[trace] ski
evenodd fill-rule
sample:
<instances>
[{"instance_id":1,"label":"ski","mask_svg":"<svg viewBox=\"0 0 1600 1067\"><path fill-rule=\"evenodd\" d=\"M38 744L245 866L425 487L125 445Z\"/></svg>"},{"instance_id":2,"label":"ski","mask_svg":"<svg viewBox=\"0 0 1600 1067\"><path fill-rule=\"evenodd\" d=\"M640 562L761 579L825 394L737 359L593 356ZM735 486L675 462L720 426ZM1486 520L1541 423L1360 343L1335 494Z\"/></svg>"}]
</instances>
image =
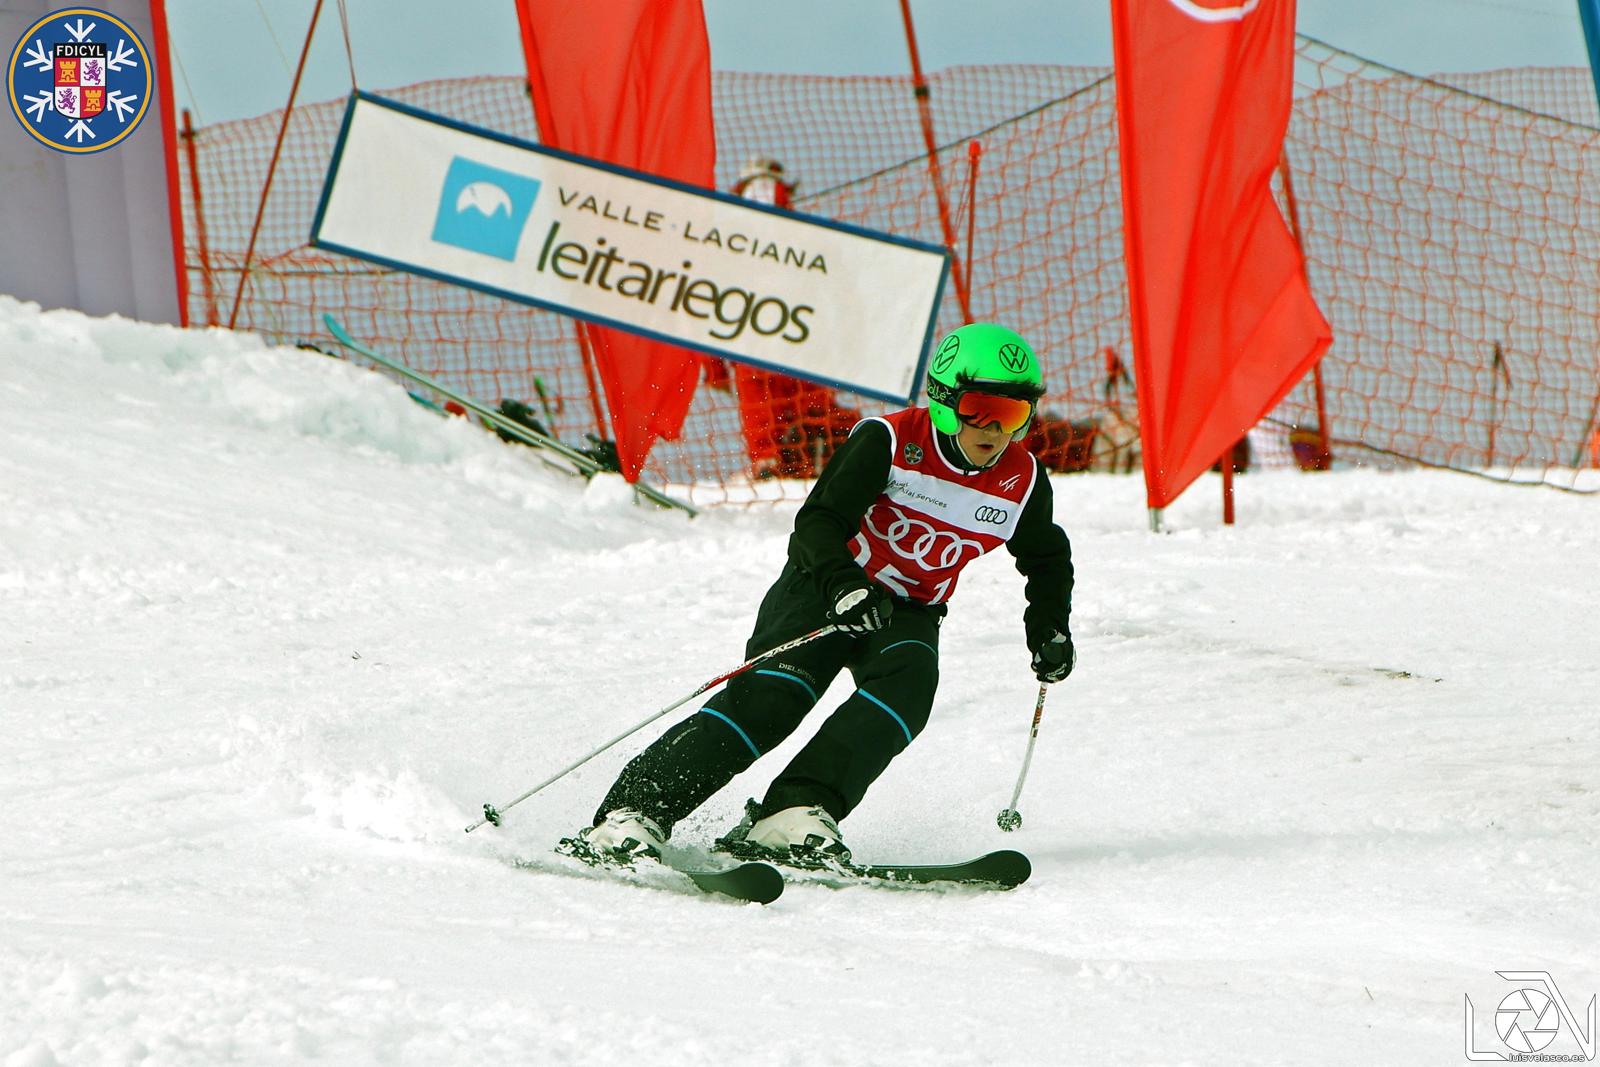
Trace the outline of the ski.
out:
<instances>
[{"instance_id":1,"label":"ski","mask_svg":"<svg viewBox=\"0 0 1600 1067\"><path fill-rule=\"evenodd\" d=\"M759 861L741 861L732 866L711 866L699 861L683 860L668 856L659 860L645 859L639 865L611 863L596 857L577 839L563 838L554 850L558 855L575 860L594 872L616 876L619 880L655 888L685 889L684 879L697 891L765 905L775 900L782 894L785 883L782 874L770 864ZM529 861L518 861L517 865L526 869L547 870L552 868Z\"/></svg>"},{"instance_id":2,"label":"ski","mask_svg":"<svg viewBox=\"0 0 1600 1067\"><path fill-rule=\"evenodd\" d=\"M848 869L858 877L897 883L933 884L940 883L953 883L993 889L1008 890L1025 882L1031 876L1031 863L1026 855L1014 850L1000 850L960 862L941 864L886 864L848 865Z\"/></svg>"},{"instance_id":3,"label":"ski","mask_svg":"<svg viewBox=\"0 0 1600 1067\"><path fill-rule=\"evenodd\" d=\"M879 863L860 864L823 856L798 856L778 853L741 841L718 841L719 850L730 856L748 861L774 864L791 880L839 887L854 884L902 886L964 886L981 889L1009 890L1025 882L1031 874L1031 863L1023 853L1012 850L1000 850L959 862L928 864Z\"/></svg>"},{"instance_id":4,"label":"ski","mask_svg":"<svg viewBox=\"0 0 1600 1067\"><path fill-rule=\"evenodd\" d=\"M781 896L785 884L782 874L768 863L751 861L728 869L704 869L684 867L671 868L687 877L703 891L767 905Z\"/></svg>"},{"instance_id":5,"label":"ski","mask_svg":"<svg viewBox=\"0 0 1600 1067\"><path fill-rule=\"evenodd\" d=\"M325 313L322 318L331 335L345 348L453 401L491 425L535 447L551 451L573 465L577 473L587 478L603 470L592 457L544 434L540 434L499 412L452 390L431 378L355 340L333 316ZM634 482L631 487L635 493L661 506L681 509L694 517L698 510L642 482Z\"/></svg>"}]
</instances>

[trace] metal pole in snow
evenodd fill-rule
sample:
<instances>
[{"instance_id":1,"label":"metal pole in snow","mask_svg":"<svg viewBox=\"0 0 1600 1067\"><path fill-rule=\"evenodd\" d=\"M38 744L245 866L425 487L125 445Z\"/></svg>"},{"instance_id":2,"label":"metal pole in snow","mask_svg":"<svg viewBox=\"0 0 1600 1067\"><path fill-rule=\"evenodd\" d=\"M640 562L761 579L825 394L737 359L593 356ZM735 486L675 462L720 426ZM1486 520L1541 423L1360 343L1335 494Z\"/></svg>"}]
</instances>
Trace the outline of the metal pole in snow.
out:
<instances>
[{"instance_id":1,"label":"metal pole in snow","mask_svg":"<svg viewBox=\"0 0 1600 1067\"><path fill-rule=\"evenodd\" d=\"M1234 461L1236 445L1230 445L1225 451L1221 459L1222 477L1223 507L1223 524L1232 526L1235 522L1234 499Z\"/></svg>"}]
</instances>

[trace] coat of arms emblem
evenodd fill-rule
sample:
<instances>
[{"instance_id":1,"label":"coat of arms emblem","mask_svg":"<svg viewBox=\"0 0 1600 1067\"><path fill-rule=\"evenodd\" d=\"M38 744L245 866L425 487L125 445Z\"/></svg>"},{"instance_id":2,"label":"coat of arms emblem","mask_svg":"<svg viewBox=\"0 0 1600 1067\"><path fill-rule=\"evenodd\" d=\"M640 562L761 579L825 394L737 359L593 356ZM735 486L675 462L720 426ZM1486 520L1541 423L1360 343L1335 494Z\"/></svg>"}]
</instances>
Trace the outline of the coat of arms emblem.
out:
<instances>
[{"instance_id":1,"label":"coat of arms emblem","mask_svg":"<svg viewBox=\"0 0 1600 1067\"><path fill-rule=\"evenodd\" d=\"M25 32L12 52L8 69L8 86L12 110L27 131L44 144L61 151L85 154L109 149L134 131L148 109L153 83L150 54L136 33L120 18L98 9L72 8L56 12L39 20Z\"/></svg>"}]
</instances>

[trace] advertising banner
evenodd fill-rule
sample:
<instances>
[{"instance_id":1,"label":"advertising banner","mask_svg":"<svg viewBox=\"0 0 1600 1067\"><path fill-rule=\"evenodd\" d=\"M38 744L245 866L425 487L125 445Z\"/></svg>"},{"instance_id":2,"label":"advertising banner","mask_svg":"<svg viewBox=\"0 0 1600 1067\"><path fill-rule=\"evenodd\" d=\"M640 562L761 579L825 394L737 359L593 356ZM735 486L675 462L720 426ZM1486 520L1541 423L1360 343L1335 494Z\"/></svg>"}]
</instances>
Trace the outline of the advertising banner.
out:
<instances>
[{"instance_id":1,"label":"advertising banner","mask_svg":"<svg viewBox=\"0 0 1600 1067\"><path fill-rule=\"evenodd\" d=\"M359 93L351 97L313 227L312 242L322 248L891 401L908 402L919 389L949 260L943 248L776 209L588 160Z\"/></svg>"}]
</instances>

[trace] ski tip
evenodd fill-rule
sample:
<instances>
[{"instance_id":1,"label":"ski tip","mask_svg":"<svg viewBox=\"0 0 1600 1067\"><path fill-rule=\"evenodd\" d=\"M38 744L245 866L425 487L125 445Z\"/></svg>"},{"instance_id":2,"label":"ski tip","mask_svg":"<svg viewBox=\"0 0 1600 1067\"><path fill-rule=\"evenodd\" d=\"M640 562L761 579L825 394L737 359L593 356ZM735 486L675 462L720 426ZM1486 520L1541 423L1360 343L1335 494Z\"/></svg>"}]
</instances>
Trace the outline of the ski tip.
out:
<instances>
[{"instance_id":1,"label":"ski tip","mask_svg":"<svg viewBox=\"0 0 1600 1067\"><path fill-rule=\"evenodd\" d=\"M785 881L781 873L773 866L760 862L747 862L727 870L682 870L692 881L705 890L765 905L777 899L783 893Z\"/></svg>"},{"instance_id":2,"label":"ski tip","mask_svg":"<svg viewBox=\"0 0 1600 1067\"><path fill-rule=\"evenodd\" d=\"M779 871L767 864L752 864L747 866L759 869L745 874L746 883L749 888L748 899L763 905L772 903L782 894L785 884L784 879Z\"/></svg>"},{"instance_id":3,"label":"ski tip","mask_svg":"<svg viewBox=\"0 0 1600 1067\"><path fill-rule=\"evenodd\" d=\"M1023 883L1031 876L1032 870L1031 862L1025 854L1015 850L999 850L985 856L985 862L994 868L996 881L1008 887L1014 887Z\"/></svg>"}]
</instances>

